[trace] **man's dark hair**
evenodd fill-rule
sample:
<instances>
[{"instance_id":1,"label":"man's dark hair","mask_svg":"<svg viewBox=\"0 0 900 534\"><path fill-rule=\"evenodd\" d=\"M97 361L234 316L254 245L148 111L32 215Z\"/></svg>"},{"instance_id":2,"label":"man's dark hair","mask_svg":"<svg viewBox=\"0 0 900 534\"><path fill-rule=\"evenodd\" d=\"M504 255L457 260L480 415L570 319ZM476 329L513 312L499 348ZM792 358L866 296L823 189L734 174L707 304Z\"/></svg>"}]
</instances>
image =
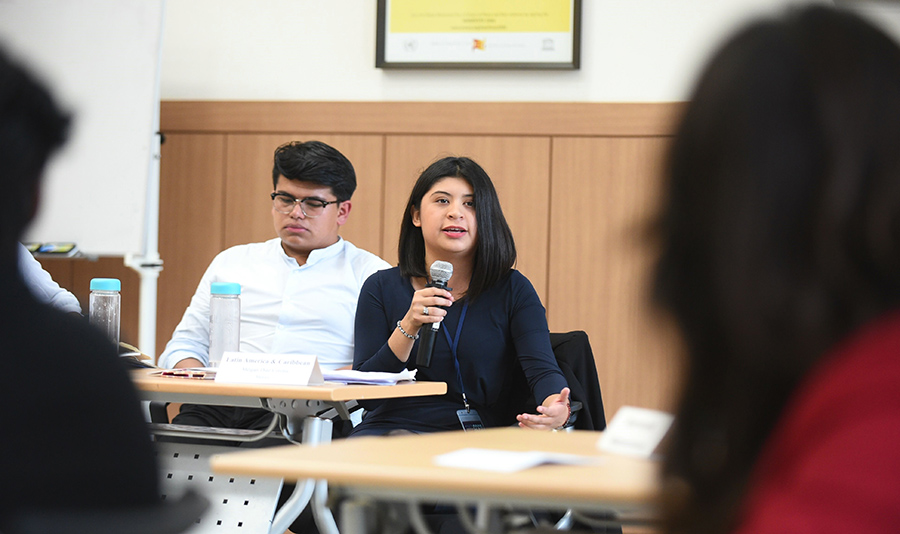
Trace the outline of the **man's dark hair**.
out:
<instances>
[{"instance_id":1,"label":"man's dark hair","mask_svg":"<svg viewBox=\"0 0 900 534\"><path fill-rule=\"evenodd\" d=\"M434 184L445 178L454 177L465 179L473 188L477 226L476 251L474 256L472 277L465 297L473 300L509 274L516 261L516 250L512 233L502 212L497 193L489 176L479 164L467 157L446 157L433 163L421 174L412 190L403 215L399 241L399 267L402 275L408 277L428 277L428 268L425 264L425 247L422 229L413 224L412 209L420 210L422 199Z\"/></svg>"},{"instance_id":2,"label":"man's dark hair","mask_svg":"<svg viewBox=\"0 0 900 534\"><path fill-rule=\"evenodd\" d=\"M279 146L274 153L274 163L272 175L273 181L273 187L276 187L280 175L290 180L307 182L330 187L339 202L349 200L356 188L356 175L353 167L349 160L337 150L330 146L319 141L298 142L294 141Z\"/></svg>"},{"instance_id":3,"label":"man's dark hair","mask_svg":"<svg viewBox=\"0 0 900 534\"><path fill-rule=\"evenodd\" d=\"M0 191L0 247L4 261L15 257L15 243L34 214L36 205L40 178L50 154L65 141L69 120L59 109L46 89L25 69L0 50Z\"/></svg>"}]
</instances>

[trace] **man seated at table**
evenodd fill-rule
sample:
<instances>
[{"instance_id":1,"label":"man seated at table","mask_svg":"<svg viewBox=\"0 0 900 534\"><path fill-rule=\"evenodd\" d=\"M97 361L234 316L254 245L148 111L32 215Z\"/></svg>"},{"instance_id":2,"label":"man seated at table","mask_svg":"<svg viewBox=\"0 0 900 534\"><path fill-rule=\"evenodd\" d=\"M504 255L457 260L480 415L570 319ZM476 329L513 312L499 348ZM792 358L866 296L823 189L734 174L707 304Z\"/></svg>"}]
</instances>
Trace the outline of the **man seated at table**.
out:
<instances>
[{"instance_id":1,"label":"man seated at table","mask_svg":"<svg viewBox=\"0 0 900 534\"><path fill-rule=\"evenodd\" d=\"M277 237L266 242L235 246L217 255L203 276L189 306L159 360L160 367L198 367L208 365L210 288L212 282L235 282L241 284L240 352L282 354L289 353L317 355L321 368L328 370L351 366L353 356L354 319L360 287L370 274L391 266L379 257L356 247L339 236L339 228L347 222L351 207L351 197L356 187L356 176L351 162L334 148L317 141L286 143L275 150L273 171L272 214ZM272 413L260 408L184 405L172 422L179 424L262 430L267 427L273 418Z\"/></svg>"},{"instance_id":2,"label":"man seated at table","mask_svg":"<svg viewBox=\"0 0 900 534\"><path fill-rule=\"evenodd\" d=\"M14 532L18 521L54 513L149 506L160 503L155 456L138 399L126 370L118 360L113 343L82 320L40 301L30 290L19 267L19 238L37 210L41 175L51 154L63 144L69 122L44 88L0 50L0 245L0 337L3 369L0 373L0 492L0 532Z\"/></svg>"}]
</instances>

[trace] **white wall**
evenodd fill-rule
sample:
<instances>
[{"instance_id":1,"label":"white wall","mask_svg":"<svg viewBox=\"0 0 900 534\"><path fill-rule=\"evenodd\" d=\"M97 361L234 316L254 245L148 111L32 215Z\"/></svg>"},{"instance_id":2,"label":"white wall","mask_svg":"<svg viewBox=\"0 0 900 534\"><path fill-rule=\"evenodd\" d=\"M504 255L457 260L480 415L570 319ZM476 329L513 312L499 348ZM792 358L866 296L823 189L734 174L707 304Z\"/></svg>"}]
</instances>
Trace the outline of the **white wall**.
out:
<instances>
[{"instance_id":1,"label":"white wall","mask_svg":"<svg viewBox=\"0 0 900 534\"><path fill-rule=\"evenodd\" d=\"M571 71L534 71L384 70L375 68L376 0L168 0L162 65L161 98L170 100L493 101L655 102L685 100L698 69L721 38L749 16L787 5L793 0L583 0L581 70Z\"/></svg>"},{"instance_id":2,"label":"white wall","mask_svg":"<svg viewBox=\"0 0 900 534\"><path fill-rule=\"evenodd\" d=\"M117 255L144 252L145 215L148 181L155 167L152 163L158 107L157 89L162 0L81 0L74 2L59 0L0 0L0 43L7 52L23 63L48 85L63 109L73 117L69 141L57 157L50 161L43 185L41 205L36 218L22 240L40 242L74 242L85 253Z\"/></svg>"}]
</instances>

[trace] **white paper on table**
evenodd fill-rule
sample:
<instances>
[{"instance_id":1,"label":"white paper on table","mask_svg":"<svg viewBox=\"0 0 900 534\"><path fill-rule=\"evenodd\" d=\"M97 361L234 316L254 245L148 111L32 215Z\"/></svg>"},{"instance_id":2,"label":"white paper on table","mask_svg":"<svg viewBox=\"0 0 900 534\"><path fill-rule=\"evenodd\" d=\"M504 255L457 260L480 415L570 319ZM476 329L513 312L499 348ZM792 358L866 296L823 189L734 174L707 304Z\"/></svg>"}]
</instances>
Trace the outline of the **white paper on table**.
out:
<instances>
[{"instance_id":1,"label":"white paper on table","mask_svg":"<svg viewBox=\"0 0 900 534\"><path fill-rule=\"evenodd\" d=\"M343 370L323 371L323 377L325 381L350 384L394 385L401 381L415 381L416 370L405 369L399 373L377 372L366 372L362 371L345 369Z\"/></svg>"},{"instance_id":2,"label":"white paper on table","mask_svg":"<svg viewBox=\"0 0 900 534\"><path fill-rule=\"evenodd\" d=\"M434 457L433 462L439 466L482 470L495 472L510 473L546 464L558 464L577 465L596 464L602 462L602 458L540 451L515 451L475 448L464 448Z\"/></svg>"}]
</instances>

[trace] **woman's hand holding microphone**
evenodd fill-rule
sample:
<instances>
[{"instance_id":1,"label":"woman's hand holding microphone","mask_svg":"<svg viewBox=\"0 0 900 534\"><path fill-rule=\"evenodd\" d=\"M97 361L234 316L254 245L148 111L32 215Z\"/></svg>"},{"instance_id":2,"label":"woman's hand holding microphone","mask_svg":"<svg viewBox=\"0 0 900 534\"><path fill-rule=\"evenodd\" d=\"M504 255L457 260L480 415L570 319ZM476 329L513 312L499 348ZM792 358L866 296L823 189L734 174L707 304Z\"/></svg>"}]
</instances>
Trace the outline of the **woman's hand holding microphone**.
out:
<instances>
[{"instance_id":1,"label":"woman's hand holding microphone","mask_svg":"<svg viewBox=\"0 0 900 534\"><path fill-rule=\"evenodd\" d=\"M425 325L429 325L442 321L448 312L444 308L452 305L454 300L452 294L448 290L435 287L426 287L414 292L408 311L398 323L397 328L398 335L391 336L389 344L394 353L402 361L407 362L414 342L418 337L419 331Z\"/></svg>"}]
</instances>

